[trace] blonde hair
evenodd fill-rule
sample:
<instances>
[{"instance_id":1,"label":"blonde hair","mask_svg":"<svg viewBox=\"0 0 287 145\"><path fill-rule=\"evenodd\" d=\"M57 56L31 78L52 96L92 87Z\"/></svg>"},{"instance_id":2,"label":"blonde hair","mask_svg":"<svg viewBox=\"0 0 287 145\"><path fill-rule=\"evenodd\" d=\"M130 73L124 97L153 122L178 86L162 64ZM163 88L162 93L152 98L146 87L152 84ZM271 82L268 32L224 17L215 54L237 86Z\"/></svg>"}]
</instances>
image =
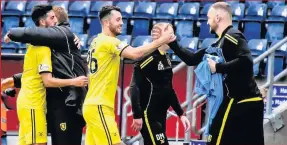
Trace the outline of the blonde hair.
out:
<instances>
[{"instance_id":1,"label":"blonde hair","mask_svg":"<svg viewBox=\"0 0 287 145\"><path fill-rule=\"evenodd\" d=\"M219 10L219 9L224 11L228 13L228 14L231 18L232 20L232 10L229 4L225 2L217 2L213 4L212 4L210 8L214 8L215 10Z\"/></svg>"},{"instance_id":2,"label":"blonde hair","mask_svg":"<svg viewBox=\"0 0 287 145\"><path fill-rule=\"evenodd\" d=\"M63 7L57 6L53 6L53 10L55 14L55 15L57 18L58 19L58 23L68 22L69 20L67 12Z\"/></svg>"}]
</instances>

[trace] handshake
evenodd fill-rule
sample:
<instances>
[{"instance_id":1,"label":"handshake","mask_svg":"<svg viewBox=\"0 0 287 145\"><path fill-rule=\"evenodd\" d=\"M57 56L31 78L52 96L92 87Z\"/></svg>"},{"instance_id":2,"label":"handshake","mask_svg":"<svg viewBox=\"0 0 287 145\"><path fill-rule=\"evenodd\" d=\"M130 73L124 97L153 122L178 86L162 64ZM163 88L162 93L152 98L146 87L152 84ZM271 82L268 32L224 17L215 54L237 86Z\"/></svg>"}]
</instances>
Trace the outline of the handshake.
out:
<instances>
[{"instance_id":1,"label":"handshake","mask_svg":"<svg viewBox=\"0 0 287 145\"><path fill-rule=\"evenodd\" d=\"M159 43L163 44L167 44L176 40L176 35L175 37L174 31L172 25L168 23L161 22L156 24L155 24L152 29L151 33L152 39L154 42L155 40L159 41Z\"/></svg>"}]
</instances>

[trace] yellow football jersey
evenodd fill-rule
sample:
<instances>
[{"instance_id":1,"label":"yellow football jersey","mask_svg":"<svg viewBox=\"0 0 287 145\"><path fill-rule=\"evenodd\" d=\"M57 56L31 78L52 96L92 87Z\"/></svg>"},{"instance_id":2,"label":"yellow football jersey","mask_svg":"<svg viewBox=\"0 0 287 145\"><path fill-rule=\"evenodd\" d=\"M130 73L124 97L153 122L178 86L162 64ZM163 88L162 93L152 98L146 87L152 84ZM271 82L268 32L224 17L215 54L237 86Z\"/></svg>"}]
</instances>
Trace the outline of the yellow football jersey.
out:
<instances>
[{"instance_id":1,"label":"yellow football jersey","mask_svg":"<svg viewBox=\"0 0 287 145\"><path fill-rule=\"evenodd\" d=\"M109 107L114 108L115 102L115 95L116 93L119 74L120 57L121 52L129 45L125 42L121 42L118 38L108 36L102 33L101 33L92 41L91 46L89 50L87 59L88 63L88 67L90 72L89 77L89 89L85 99L84 105L105 105Z\"/></svg>"},{"instance_id":2,"label":"yellow football jersey","mask_svg":"<svg viewBox=\"0 0 287 145\"><path fill-rule=\"evenodd\" d=\"M40 73L47 72L52 72L51 56L51 52L50 48L42 46L39 46L27 45L27 51L24 58L24 63L23 72L21 80L21 89L18 96L17 101L17 107L19 108L40 109L46 108L46 89L43 83Z\"/></svg>"}]
</instances>

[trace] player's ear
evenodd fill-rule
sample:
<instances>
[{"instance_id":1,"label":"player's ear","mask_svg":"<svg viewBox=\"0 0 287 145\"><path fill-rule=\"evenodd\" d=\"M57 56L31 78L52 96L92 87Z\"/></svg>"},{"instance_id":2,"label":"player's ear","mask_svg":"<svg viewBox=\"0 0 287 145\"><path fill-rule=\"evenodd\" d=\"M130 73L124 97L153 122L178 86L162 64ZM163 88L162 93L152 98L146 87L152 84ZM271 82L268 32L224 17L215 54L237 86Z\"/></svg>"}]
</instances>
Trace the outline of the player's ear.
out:
<instances>
[{"instance_id":1,"label":"player's ear","mask_svg":"<svg viewBox=\"0 0 287 145\"><path fill-rule=\"evenodd\" d=\"M39 22L40 26L46 26L46 23L44 19L40 19Z\"/></svg>"}]
</instances>

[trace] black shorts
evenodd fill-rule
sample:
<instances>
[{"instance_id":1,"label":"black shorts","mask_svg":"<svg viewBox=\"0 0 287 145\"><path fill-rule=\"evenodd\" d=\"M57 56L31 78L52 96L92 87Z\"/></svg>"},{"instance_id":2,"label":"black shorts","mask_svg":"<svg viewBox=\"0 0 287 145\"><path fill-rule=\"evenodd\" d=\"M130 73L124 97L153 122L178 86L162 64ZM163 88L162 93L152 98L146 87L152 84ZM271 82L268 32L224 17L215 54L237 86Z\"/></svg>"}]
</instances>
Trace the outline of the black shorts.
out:
<instances>
[{"instance_id":1,"label":"black shorts","mask_svg":"<svg viewBox=\"0 0 287 145\"><path fill-rule=\"evenodd\" d=\"M264 104L262 100L258 101L252 101L240 103L234 99L232 99L225 97L212 123L207 141L208 141L207 145L217 145L215 144L224 145L264 145L263 123L264 111Z\"/></svg>"},{"instance_id":2,"label":"black shorts","mask_svg":"<svg viewBox=\"0 0 287 145\"><path fill-rule=\"evenodd\" d=\"M80 115L76 113L76 109L73 107L64 107L60 108L54 109L49 109L47 113L48 132L51 133L52 144L55 145L81 145L83 127L85 126L85 122L84 121L83 116Z\"/></svg>"}]
</instances>

